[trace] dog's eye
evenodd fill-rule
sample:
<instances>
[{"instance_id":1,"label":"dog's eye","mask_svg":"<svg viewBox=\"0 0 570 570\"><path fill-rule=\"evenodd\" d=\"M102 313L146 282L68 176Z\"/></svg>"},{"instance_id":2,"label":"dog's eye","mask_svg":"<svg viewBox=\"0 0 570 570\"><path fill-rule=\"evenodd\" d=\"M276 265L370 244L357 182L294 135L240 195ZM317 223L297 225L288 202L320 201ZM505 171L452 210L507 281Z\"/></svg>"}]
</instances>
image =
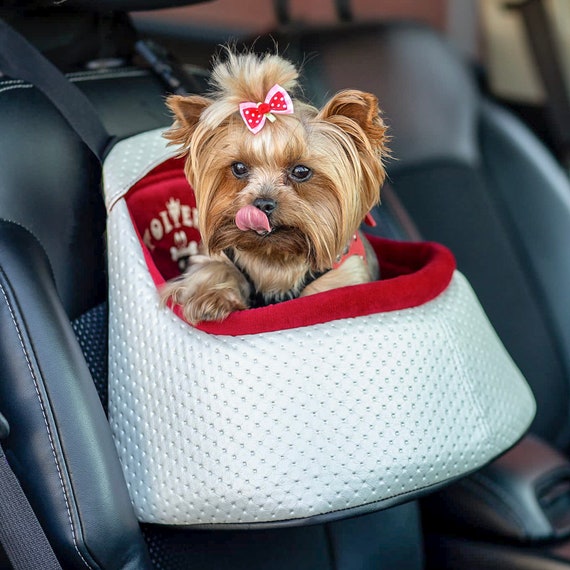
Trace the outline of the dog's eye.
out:
<instances>
[{"instance_id":1,"label":"dog's eye","mask_svg":"<svg viewBox=\"0 0 570 570\"><path fill-rule=\"evenodd\" d=\"M231 164L231 169L234 176L239 179L244 178L249 174L249 170L248 168L244 163L240 162L235 162Z\"/></svg>"},{"instance_id":2,"label":"dog's eye","mask_svg":"<svg viewBox=\"0 0 570 570\"><path fill-rule=\"evenodd\" d=\"M295 182L302 182L306 181L310 179L313 173L311 169L303 165L296 165L290 170L289 177Z\"/></svg>"}]
</instances>

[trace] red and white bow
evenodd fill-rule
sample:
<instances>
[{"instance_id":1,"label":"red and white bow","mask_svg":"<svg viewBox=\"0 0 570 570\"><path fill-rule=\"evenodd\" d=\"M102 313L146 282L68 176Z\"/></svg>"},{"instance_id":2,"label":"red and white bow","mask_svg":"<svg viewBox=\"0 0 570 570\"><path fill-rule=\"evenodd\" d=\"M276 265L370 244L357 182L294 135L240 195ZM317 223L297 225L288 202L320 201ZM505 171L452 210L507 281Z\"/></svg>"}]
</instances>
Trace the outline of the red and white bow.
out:
<instances>
[{"instance_id":1,"label":"red and white bow","mask_svg":"<svg viewBox=\"0 0 570 570\"><path fill-rule=\"evenodd\" d=\"M265 124L266 120L275 121L275 114L293 114L293 103L288 93L280 85L275 84L268 92L264 102L255 103L253 102L244 102L239 105L240 114L249 130L255 134L261 130Z\"/></svg>"}]
</instances>

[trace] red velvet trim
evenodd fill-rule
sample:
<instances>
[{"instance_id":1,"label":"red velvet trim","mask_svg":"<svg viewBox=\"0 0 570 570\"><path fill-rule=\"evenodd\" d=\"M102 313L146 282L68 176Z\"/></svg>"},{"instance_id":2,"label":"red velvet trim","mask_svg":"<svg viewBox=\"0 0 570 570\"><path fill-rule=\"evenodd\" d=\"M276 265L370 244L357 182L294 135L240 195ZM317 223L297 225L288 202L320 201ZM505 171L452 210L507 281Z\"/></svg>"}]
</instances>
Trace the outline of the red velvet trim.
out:
<instances>
[{"instance_id":1,"label":"red velvet trim","mask_svg":"<svg viewBox=\"0 0 570 570\"><path fill-rule=\"evenodd\" d=\"M184 175L184 160L174 158L163 163L154 169L133 186L126 196L128 208L135 226L145 245L145 249L149 250L160 274L167 280L180 274L179 266L172 256L172 251L179 252L186 247L195 250L201 239L197 226L194 194Z\"/></svg>"},{"instance_id":2,"label":"red velvet trim","mask_svg":"<svg viewBox=\"0 0 570 570\"><path fill-rule=\"evenodd\" d=\"M434 299L449 286L455 267L455 260L450 251L442 245L430 242L415 243L394 241L368 236L379 259L382 279L375 282L341 288L260 308L234 312L222 322L203 322L195 327L205 332L222 335L242 335L283 330L324 323L329 321L417 307ZM134 201L134 197L141 189L143 194L150 193L153 185L158 185L160 199L151 202L162 207L165 197L174 196L176 192L188 193L188 187L180 183L180 163L173 165L171 160L153 171L130 190L127 200L133 219L145 212L145 220L157 218L144 210L142 195ZM141 240L141 244L149 271L158 289L165 283L165 275L159 270L156 258L157 246L151 253ZM145 224L138 221L134 223L140 238L144 233ZM176 305L172 310L182 319L181 307ZM173 183L164 173L174 174ZM185 228L192 231L196 228Z\"/></svg>"}]
</instances>

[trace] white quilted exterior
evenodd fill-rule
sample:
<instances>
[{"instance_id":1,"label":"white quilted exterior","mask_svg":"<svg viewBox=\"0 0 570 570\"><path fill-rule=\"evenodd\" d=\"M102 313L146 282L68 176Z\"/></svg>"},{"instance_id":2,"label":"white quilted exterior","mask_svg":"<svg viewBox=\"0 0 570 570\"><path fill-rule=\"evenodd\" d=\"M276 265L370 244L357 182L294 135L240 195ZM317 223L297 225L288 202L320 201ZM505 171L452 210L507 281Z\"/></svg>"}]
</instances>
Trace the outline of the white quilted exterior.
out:
<instances>
[{"instance_id":1,"label":"white quilted exterior","mask_svg":"<svg viewBox=\"0 0 570 570\"><path fill-rule=\"evenodd\" d=\"M515 443L527 429L536 409L530 390L496 336L465 278L457 272L445 293L421 307L278 332L234 337L210 335L185 324L168 309L159 309L157 292L148 272L124 202L118 195L117 179L127 188L156 162L152 153L133 167L129 155L153 148L162 159L164 150L155 131L117 144L104 169L110 208L108 227L109 272L110 278L109 417L135 510L141 521L171 524L229 524L288 521L368 505L432 486L481 466Z\"/></svg>"}]
</instances>

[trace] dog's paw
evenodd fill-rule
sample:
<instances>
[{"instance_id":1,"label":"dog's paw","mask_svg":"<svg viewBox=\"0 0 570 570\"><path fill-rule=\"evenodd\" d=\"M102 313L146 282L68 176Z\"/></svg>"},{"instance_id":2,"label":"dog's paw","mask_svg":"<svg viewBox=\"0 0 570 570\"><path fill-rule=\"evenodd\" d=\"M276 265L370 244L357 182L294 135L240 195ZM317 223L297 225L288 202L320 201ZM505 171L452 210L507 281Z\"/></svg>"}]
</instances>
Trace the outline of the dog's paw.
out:
<instances>
[{"instance_id":1,"label":"dog's paw","mask_svg":"<svg viewBox=\"0 0 570 570\"><path fill-rule=\"evenodd\" d=\"M210 260L206 262L194 265L190 268L189 272L180 278L166 284L161 291L161 302L164 306L170 301L175 304L181 306L184 318L193 325L203 321L221 321L234 311L248 309L249 284L242 274L232 265L222 261Z\"/></svg>"},{"instance_id":2,"label":"dog's paw","mask_svg":"<svg viewBox=\"0 0 570 570\"><path fill-rule=\"evenodd\" d=\"M183 314L185 319L192 324L196 324L202 321L221 321L228 317L232 312L246 309L247 306L242 297L234 289L228 289L216 290L212 290L201 292L181 304L183 309Z\"/></svg>"}]
</instances>

